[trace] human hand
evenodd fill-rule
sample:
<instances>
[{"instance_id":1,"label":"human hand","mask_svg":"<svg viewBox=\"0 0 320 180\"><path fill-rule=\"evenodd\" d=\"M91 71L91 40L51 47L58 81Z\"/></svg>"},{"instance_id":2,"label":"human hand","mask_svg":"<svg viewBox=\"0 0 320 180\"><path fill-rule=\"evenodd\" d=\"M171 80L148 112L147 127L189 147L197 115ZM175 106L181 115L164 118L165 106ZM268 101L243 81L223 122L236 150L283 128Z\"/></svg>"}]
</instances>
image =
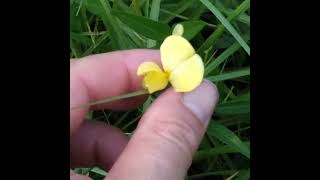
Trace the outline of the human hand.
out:
<instances>
[{"instance_id":1,"label":"human hand","mask_svg":"<svg viewBox=\"0 0 320 180\"><path fill-rule=\"evenodd\" d=\"M174 92L172 88L168 89L157 98L142 117L136 130L130 140L121 132L117 129L100 122L84 121L88 108L74 110L70 112L70 168L81 167L100 166L109 172L106 179L111 180L121 179L140 180L146 179L159 180L183 180L192 161L192 156L198 147L200 143L219 97L216 87L208 81L204 81L195 91L183 94ZM137 68L142 62L152 60L160 65L160 55L158 50L128 50L90 56L70 62L70 108L99 99L119 95L142 89L142 78L136 75ZM127 110L141 105L145 99L145 95L103 105L96 105L90 108L97 109ZM70 179L78 180L91 178L70 172Z\"/></svg>"}]
</instances>

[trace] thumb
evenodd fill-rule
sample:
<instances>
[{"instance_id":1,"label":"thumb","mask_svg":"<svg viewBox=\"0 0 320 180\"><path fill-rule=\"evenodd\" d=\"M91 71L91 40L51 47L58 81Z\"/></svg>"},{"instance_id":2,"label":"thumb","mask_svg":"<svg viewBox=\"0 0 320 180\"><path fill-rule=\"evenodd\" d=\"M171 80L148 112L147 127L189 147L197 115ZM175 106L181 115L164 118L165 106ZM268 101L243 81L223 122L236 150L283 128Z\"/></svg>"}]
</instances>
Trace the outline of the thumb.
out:
<instances>
[{"instance_id":1,"label":"thumb","mask_svg":"<svg viewBox=\"0 0 320 180\"><path fill-rule=\"evenodd\" d=\"M134 134L123 152L108 174L107 178L112 180L121 179L142 180L146 179L167 180L183 180L192 162L192 157L199 145L203 136L216 104L218 100L218 94L216 86L208 81L204 81L200 86L191 92L187 93L177 93L170 89L166 91L157 98L142 118Z\"/></svg>"}]
</instances>

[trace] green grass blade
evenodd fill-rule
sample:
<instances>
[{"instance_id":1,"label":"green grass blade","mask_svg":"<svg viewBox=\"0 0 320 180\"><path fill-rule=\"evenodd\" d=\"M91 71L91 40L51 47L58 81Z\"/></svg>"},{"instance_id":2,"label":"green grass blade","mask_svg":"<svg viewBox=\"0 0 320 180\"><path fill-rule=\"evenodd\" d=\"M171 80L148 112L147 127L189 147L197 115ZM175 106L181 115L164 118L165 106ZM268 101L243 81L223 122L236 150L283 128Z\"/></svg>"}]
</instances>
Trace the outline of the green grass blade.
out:
<instances>
[{"instance_id":1,"label":"green grass blade","mask_svg":"<svg viewBox=\"0 0 320 180\"><path fill-rule=\"evenodd\" d=\"M207 39L201 46L197 51L200 55L202 55L204 51L208 49L216 43L219 38L220 38L223 33L225 29L225 27L224 26L220 24L217 28ZM246 11L250 6L250 0L245 0L228 16L227 21L232 21L238 16L242 13Z\"/></svg>"},{"instance_id":2,"label":"green grass blade","mask_svg":"<svg viewBox=\"0 0 320 180\"><path fill-rule=\"evenodd\" d=\"M220 171L210 172L202 173L194 175L189 176L188 175L187 180L199 179L211 176L215 176L230 175L234 174L234 173L238 171L232 170L226 170L224 171Z\"/></svg>"},{"instance_id":3,"label":"green grass blade","mask_svg":"<svg viewBox=\"0 0 320 180\"><path fill-rule=\"evenodd\" d=\"M109 38L109 33L107 32L100 37L98 39L96 42L96 44L93 44L81 55L82 57L92 54L94 50L108 38Z\"/></svg>"},{"instance_id":4,"label":"green grass blade","mask_svg":"<svg viewBox=\"0 0 320 180\"><path fill-rule=\"evenodd\" d=\"M145 17L149 17L149 8L150 0L146 0L144 5L144 9L143 7Z\"/></svg>"},{"instance_id":5,"label":"green grass blade","mask_svg":"<svg viewBox=\"0 0 320 180\"><path fill-rule=\"evenodd\" d=\"M234 153L238 152L238 149L233 146L227 145L223 145L225 146L222 146L210 149L203 150L197 151L193 157L193 161L196 162L201 161L206 159L210 159L218 155L230 153ZM248 144L250 143L245 143Z\"/></svg>"},{"instance_id":6,"label":"green grass blade","mask_svg":"<svg viewBox=\"0 0 320 180\"><path fill-rule=\"evenodd\" d=\"M108 175L106 174L108 173L103 170L97 167L92 168L90 171L96 173L100 175L104 176Z\"/></svg>"},{"instance_id":7,"label":"green grass blade","mask_svg":"<svg viewBox=\"0 0 320 180\"><path fill-rule=\"evenodd\" d=\"M243 154L246 157L250 159L250 150L248 145L241 141L239 137L230 130L221 124L217 122L215 122L210 124L209 125L208 130L208 134L214 137L224 143L228 145L237 149L239 153Z\"/></svg>"},{"instance_id":8,"label":"green grass blade","mask_svg":"<svg viewBox=\"0 0 320 180\"><path fill-rule=\"evenodd\" d=\"M150 15L150 19L156 21L160 20L159 19L159 15L160 9L161 0L153 0L151 6Z\"/></svg>"},{"instance_id":9,"label":"green grass blade","mask_svg":"<svg viewBox=\"0 0 320 180\"><path fill-rule=\"evenodd\" d=\"M152 0L151 9L150 8L150 13L149 17L150 19L158 22L159 21L160 9L161 0ZM151 38L147 40L147 47L150 48L155 46L156 45L156 41Z\"/></svg>"},{"instance_id":10,"label":"green grass blade","mask_svg":"<svg viewBox=\"0 0 320 180\"><path fill-rule=\"evenodd\" d=\"M141 9L140 11L140 7L139 0L132 0L132 6L134 10L135 14L141 16L142 14Z\"/></svg>"},{"instance_id":11,"label":"green grass blade","mask_svg":"<svg viewBox=\"0 0 320 180\"><path fill-rule=\"evenodd\" d=\"M238 42L236 42L232 45L221 54L213 61L206 67L205 72L205 76L207 75L220 65L222 63L227 60L227 58L237 51L241 46L240 45Z\"/></svg>"},{"instance_id":12,"label":"green grass blade","mask_svg":"<svg viewBox=\"0 0 320 180\"><path fill-rule=\"evenodd\" d=\"M86 2L86 6L91 13L101 16L102 19L110 35L111 43L113 49L115 50L128 49L133 47L124 34L118 23L115 18L111 15L111 7L108 0L87 0Z\"/></svg>"},{"instance_id":13,"label":"green grass blade","mask_svg":"<svg viewBox=\"0 0 320 180\"><path fill-rule=\"evenodd\" d=\"M175 6L177 7L173 13L175 14L179 14L181 13L191 6L195 3L196 3L195 0L182 0ZM175 16L170 15L168 16L166 17L168 18L163 19L162 22L169 23L173 18L174 20Z\"/></svg>"},{"instance_id":14,"label":"green grass blade","mask_svg":"<svg viewBox=\"0 0 320 180\"><path fill-rule=\"evenodd\" d=\"M74 44L72 40L70 38L70 48L74 57L75 58L79 58L79 53Z\"/></svg>"},{"instance_id":15,"label":"green grass blade","mask_svg":"<svg viewBox=\"0 0 320 180\"><path fill-rule=\"evenodd\" d=\"M250 104L249 100L245 101L231 101L223 103L218 104L218 105L215 110L216 113L220 115L222 114L227 115L234 115L250 113Z\"/></svg>"},{"instance_id":16,"label":"green grass blade","mask_svg":"<svg viewBox=\"0 0 320 180\"><path fill-rule=\"evenodd\" d=\"M250 169L246 170L244 170L240 171L236 178L233 180L249 180L250 178Z\"/></svg>"},{"instance_id":17,"label":"green grass blade","mask_svg":"<svg viewBox=\"0 0 320 180\"><path fill-rule=\"evenodd\" d=\"M250 48L244 40L231 24L221 13L209 0L200 0L217 18L224 26L233 36L239 43L244 49L248 54L249 56L250 54ZM250 0L246 0L245 2L250 3Z\"/></svg>"},{"instance_id":18,"label":"green grass blade","mask_svg":"<svg viewBox=\"0 0 320 180\"><path fill-rule=\"evenodd\" d=\"M227 80L233 79L241 77L250 75L250 68L243 68L245 69L241 69L230 72L228 72L214 76L207 77L206 79L207 79L214 82L222 81Z\"/></svg>"}]
</instances>

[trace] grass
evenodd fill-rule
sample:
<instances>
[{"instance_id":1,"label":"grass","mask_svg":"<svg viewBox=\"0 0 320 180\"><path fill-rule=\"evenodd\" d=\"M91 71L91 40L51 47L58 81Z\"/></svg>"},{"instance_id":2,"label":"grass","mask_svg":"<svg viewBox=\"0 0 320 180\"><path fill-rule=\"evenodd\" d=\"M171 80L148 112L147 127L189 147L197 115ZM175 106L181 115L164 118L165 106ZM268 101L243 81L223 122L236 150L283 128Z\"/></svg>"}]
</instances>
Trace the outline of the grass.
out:
<instances>
[{"instance_id":1,"label":"grass","mask_svg":"<svg viewBox=\"0 0 320 180\"><path fill-rule=\"evenodd\" d=\"M171 33L172 28L177 22L185 25L185 36L192 44L203 59L206 67L205 77L217 84L220 95L220 100L205 136L190 168L186 179L206 179L210 178L221 179L250 179L250 54L250 0L115 0L70 0L70 58L77 58L93 54L107 52L124 49L143 48L158 49L161 43L167 35ZM129 135L135 129L140 117L154 100L155 96L150 96L142 106L134 110L122 113L109 111L102 111L90 112L89 117L116 126ZM108 173L96 167L92 168L83 167L75 170L79 173L88 175L96 180L103 178Z\"/></svg>"}]
</instances>

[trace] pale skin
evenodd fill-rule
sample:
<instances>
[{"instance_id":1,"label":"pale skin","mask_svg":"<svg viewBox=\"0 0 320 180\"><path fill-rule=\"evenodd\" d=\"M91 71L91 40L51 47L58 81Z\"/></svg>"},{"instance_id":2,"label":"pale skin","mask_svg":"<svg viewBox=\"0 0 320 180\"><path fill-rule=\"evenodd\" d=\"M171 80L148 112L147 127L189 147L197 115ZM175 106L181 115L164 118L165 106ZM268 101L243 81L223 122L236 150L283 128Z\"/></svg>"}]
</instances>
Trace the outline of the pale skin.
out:
<instances>
[{"instance_id":1,"label":"pale skin","mask_svg":"<svg viewBox=\"0 0 320 180\"><path fill-rule=\"evenodd\" d=\"M198 148L210 118L218 100L218 94L215 86L204 81L199 89L190 95L186 96L181 93L176 93L172 88L168 89L157 98L140 120L138 126L130 140L119 130L104 123L84 120L89 108L74 110L70 112L70 168L79 167L89 167L97 165L104 169L108 172L107 180L121 180L125 179L136 180L183 180L192 162L192 156ZM143 61L153 61L161 66L159 50L127 50L90 56L77 60L71 60L70 65L70 108L103 98L124 94L142 89L142 78L136 75L137 68ZM105 109L126 111L142 104L146 100L146 95L108 104L91 107L93 109ZM75 174L70 169L70 179L77 180L91 178ZM198 106L192 105L192 98L197 100Z\"/></svg>"}]
</instances>

